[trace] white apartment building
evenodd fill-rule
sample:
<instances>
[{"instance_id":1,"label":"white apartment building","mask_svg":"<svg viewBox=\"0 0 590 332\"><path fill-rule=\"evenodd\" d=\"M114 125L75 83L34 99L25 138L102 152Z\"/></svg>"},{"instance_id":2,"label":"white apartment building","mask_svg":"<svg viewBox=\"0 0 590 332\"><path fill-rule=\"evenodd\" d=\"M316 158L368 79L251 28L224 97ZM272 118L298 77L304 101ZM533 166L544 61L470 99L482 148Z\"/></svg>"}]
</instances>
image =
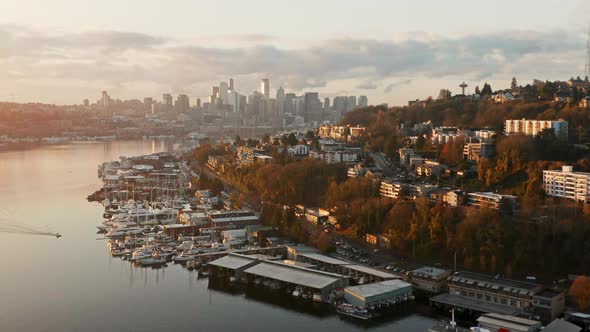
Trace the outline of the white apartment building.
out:
<instances>
[{"instance_id":1,"label":"white apartment building","mask_svg":"<svg viewBox=\"0 0 590 332\"><path fill-rule=\"evenodd\" d=\"M403 193L404 189L404 185L398 182L387 181L383 181L381 182L380 191L380 195L383 197L395 199L399 198Z\"/></svg>"},{"instance_id":2,"label":"white apartment building","mask_svg":"<svg viewBox=\"0 0 590 332\"><path fill-rule=\"evenodd\" d=\"M590 201L590 173L578 172L574 172L572 166L563 166L561 170L547 170L543 171L543 183L544 189L547 195L575 200L577 201L586 202Z\"/></svg>"},{"instance_id":3,"label":"white apartment building","mask_svg":"<svg viewBox=\"0 0 590 332\"><path fill-rule=\"evenodd\" d=\"M309 147L305 145L301 144L300 145L296 145L288 148L287 150L289 155L292 156L301 156L308 155L309 151Z\"/></svg>"},{"instance_id":4,"label":"white apartment building","mask_svg":"<svg viewBox=\"0 0 590 332\"><path fill-rule=\"evenodd\" d=\"M520 120L506 120L505 125L505 132L507 135L512 134L523 134L529 136L534 136L538 135L542 131L546 129L553 129L556 137L567 140L568 134L568 122L563 120L552 121L538 120L532 120L522 119Z\"/></svg>"}]
</instances>

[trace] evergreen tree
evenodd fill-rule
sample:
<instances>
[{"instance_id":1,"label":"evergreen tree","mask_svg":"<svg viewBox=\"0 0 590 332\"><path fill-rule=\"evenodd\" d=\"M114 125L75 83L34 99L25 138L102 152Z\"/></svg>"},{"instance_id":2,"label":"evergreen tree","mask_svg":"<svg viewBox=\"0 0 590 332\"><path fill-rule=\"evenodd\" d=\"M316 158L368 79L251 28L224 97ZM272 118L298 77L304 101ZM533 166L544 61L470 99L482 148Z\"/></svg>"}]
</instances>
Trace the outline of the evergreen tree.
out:
<instances>
[{"instance_id":1,"label":"evergreen tree","mask_svg":"<svg viewBox=\"0 0 590 332\"><path fill-rule=\"evenodd\" d=\"M486 82L483 87L481 91L481 95L484 96L484 95L491 96L493 93L491 86Z\"/></svg>"},{"instance_id":2,"label":"evergreen tree","mask_svg":"<svg viewBox=\"0 0 590 332\"><path fill-rule=\"evenodd\" d=\"M475 94L480 95L481 95L481 92L479 86L476 86L475 89Z\"/></svg>"}]
</instances>

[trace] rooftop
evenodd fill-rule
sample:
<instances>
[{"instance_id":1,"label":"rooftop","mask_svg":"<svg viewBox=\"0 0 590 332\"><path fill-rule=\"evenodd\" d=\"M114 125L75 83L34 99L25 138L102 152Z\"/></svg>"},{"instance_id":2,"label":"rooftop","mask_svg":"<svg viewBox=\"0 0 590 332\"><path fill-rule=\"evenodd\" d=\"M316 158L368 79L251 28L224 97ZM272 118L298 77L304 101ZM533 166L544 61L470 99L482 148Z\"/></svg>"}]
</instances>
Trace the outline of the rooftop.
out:
<instances>
[{"instance_id":1,"label":"rooftop","mask_svg":"<svg viewBox=\"0 0 590 332\"><path fill-rule=\"evenodd\" d=\"M489 313L491 312L509 315L515 315L520 313L519 309L505 305L490 303L472 298L455 295L447 293L443 293L433 297L431 299L432 302L442 303L451 306Z\"/></svg>"},{"instance_id":2,"label":"rooftop","mask_svg":"<svg viewBox=\"0 0 590 332\"><path fill-rule=\"evenodd\" d=\"M314 260L327 264L336 265L347 265L351 264L351 263L324 255L316 253L306 252L308 253L301 253L297 255L299 256Z\"/></svg>"},{"instance_id":3,"label":"rooftop","mask_svg":"<svg viewBox=\"0 0 590 332\"><path fill-rule=\"evenodd\" d=\"M359 297L366 298L378 295L395 291L401 289L409 287L411 288L411 284L410 284L398 279L397 279L380 282L348 287L344 290Z\"/></svg>"},{"instance_id":4,"label":"rooftop","mask_svg":"<svg viewBox=\"0 0 590 332\"><path fill-rule=\"evenodd\" d=\"M400 277L396 276L396 275L385 272L371 268L365 266L359 265L347 265L346 268L366 274L368 274L379 277L385 279L400 279Z\"/></svg>"},{"instance_id":5,"label":"rooftop","mask_svg":"<svg viewBox=\"0 0 590 332\"><path fill-rule=\"evenodd\" d=\"M336 274L318 271L310 269L286 264L276 262L264 261L247 269L244 272L251 274L281 281L305 286L316 289L322 289L344 278L343 276Z\"/></svg>"},{"instance_id":6,"label":"rooftop","mask_svg":"<svg viewBox=\"0 0 590 332\"><path fill-rule=\"evenodd\" d=\"M489 314L484 314L477 319L480 324L480 326L483 325L500 326L509 329L510 331L519 332L517 331L528 332L531 327L540 327L541 323L540 322L514 316L491 313L487 313Z\"/></svg>"},{"instance_id":7,"label":"rooftop","mask_svg":"<svg viewBox=\"0 0 590 332\"><path fill-rule=\"evenodd\" d=\"M474 286L486 288L497 291L502 291L516 293L523 295L532 295L533 293L540 285L528 282L502 278L489 275L479 274L471 272L461 271L462 272L457 272L449 278L449 282L464 284L468 286Z\"/></svg>"},{"instance_id":8,"label":"rooftop","mask_svg":"<svg viewBox=\"0 0 590 332\"><path fill-rule=\"evenodd\" d=\"M427 278L433 279L437 279L443 277L444 277L445 274L451 272L448 270L439 268L429 267L423 267L410 271L410 274L413 276Z\"/></svg>"},{"instance_id":9,"label":"rooftop","mask_svg":"<svg viewBox=\"0 0 590 332\"><path fill-rule=\"evenodd\" d=\"M239 268L244 267L252 263L257 261L258 259L257 257L238 254L232 253L228 255L213 261L209 263L210 265L234 270Z\"/></svg>"}]
</instances>

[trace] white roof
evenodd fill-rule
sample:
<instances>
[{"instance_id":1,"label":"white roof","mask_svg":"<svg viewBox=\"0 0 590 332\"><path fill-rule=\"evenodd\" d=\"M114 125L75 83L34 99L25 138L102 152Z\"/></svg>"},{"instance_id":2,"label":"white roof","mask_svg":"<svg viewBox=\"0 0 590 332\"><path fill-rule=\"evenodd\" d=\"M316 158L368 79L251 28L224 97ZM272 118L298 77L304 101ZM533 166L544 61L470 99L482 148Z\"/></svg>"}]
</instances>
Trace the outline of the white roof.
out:
<instances>
[{"instance_id":1,"label":"white roof","mask_svg":"<svg viewBox=\"0 0 590 332\"><path fill-rule=\"evenodd\" d=\"M230 269L238 269L258 260L258 257L249 257L245 255L233 254L228 255L213 261L209 263L210 265Z\"/></svg>"},{"instance_id":2,"label":"white roof","mask_svg":"<svg viewBox=\"0 0 590 332\"><path fill-rule=\"evenodd\" d=\"M544 332L577 332L581 331L581 328L577 326L562 319L556 319L543 329Z\"/></svg>"},{"instance_id":3,"label":"white roof","mask_svg":"<svg viewBox=\"0 0 590 332\"><path fill-rule=\"evenodd\" d=\"M289 283L301 285L317 289L322 289L342 279L342 276L335 274L323 272L295 266L274 262L264 261L245 270L244 272Z\"/></svg>"},{"instance_id":4,"label":"white roof","mask_svg":"<svg viewBox=\"0 0 590 332\"><path fill-rule=\"evenodd\" d=\"M378 270L364 266L360 265L347 265L346 268L375 276L385 279L400 279L399 277L393 274L392 274Z\"/></svg>"},{"instance_id":5,"label":"white roof","mask_svg":"<svg viewBox=\"0 0 590 332\"><path fill-rule=\"evenodd\" d=\"M362 285L354 286L345 288L345 291L355 295L359 297L366 298L378 295L395 291L401 289L409 287L411 289L412 285L408 283L398 279L397 279L380 282Z\"/></svg>"},{"instance_id":6,"label":"white roof","mask_svg":"<svg viewBox=\"0 0 590 332\"><path fill-rule=\"evenodd\" d=\"M319 261L323 263L335 265L347 265L351 264L351 263L341 260L324 255L315 253L302 253L297 255L299 256Z\"/></svg>"},{"instance_id":7,"label":"white roof","mask_svg":"<svg viewBox=\"0 0 590 332\"><path fill-rule=\"evenodd\" d=\"M492 313L488 313L481 316L476 320L480 323L480 326L484 324L487 325L498 326L509 329L512 331L517 331L528 332L531 327L541 326L540 322L518 317L507 315L496 314Z\"/></svg>"}]
</instances>

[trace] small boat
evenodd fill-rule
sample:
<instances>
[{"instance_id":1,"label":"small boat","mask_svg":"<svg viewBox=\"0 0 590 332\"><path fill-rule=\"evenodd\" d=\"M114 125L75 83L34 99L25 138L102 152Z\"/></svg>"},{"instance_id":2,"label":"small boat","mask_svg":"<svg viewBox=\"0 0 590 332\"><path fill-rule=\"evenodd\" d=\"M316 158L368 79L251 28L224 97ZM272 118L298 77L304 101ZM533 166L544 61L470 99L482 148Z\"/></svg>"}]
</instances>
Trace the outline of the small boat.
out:
<instances>
[{"instance_id":1,"label":"small boat","mask_svg":"<svg viewBox=\"0 0 590 332\"><path fill-rule=\"evenodd\" d=\"M345 303L338 305L336 309L337 313L359 319L366 320L373 318L373 315L367 310L363 308L361 308Z\"/></svg>"},{"instance_id":2,"label":"small boat","mask_svg":"<svg viewBox=\"0 0 590 332\"><path fill-rule=\"evenodd\" d=\"M315 302L323 302L323 301L322 297L320 293L314 293L312 299Z\"/></svg>"}]
</instances>

